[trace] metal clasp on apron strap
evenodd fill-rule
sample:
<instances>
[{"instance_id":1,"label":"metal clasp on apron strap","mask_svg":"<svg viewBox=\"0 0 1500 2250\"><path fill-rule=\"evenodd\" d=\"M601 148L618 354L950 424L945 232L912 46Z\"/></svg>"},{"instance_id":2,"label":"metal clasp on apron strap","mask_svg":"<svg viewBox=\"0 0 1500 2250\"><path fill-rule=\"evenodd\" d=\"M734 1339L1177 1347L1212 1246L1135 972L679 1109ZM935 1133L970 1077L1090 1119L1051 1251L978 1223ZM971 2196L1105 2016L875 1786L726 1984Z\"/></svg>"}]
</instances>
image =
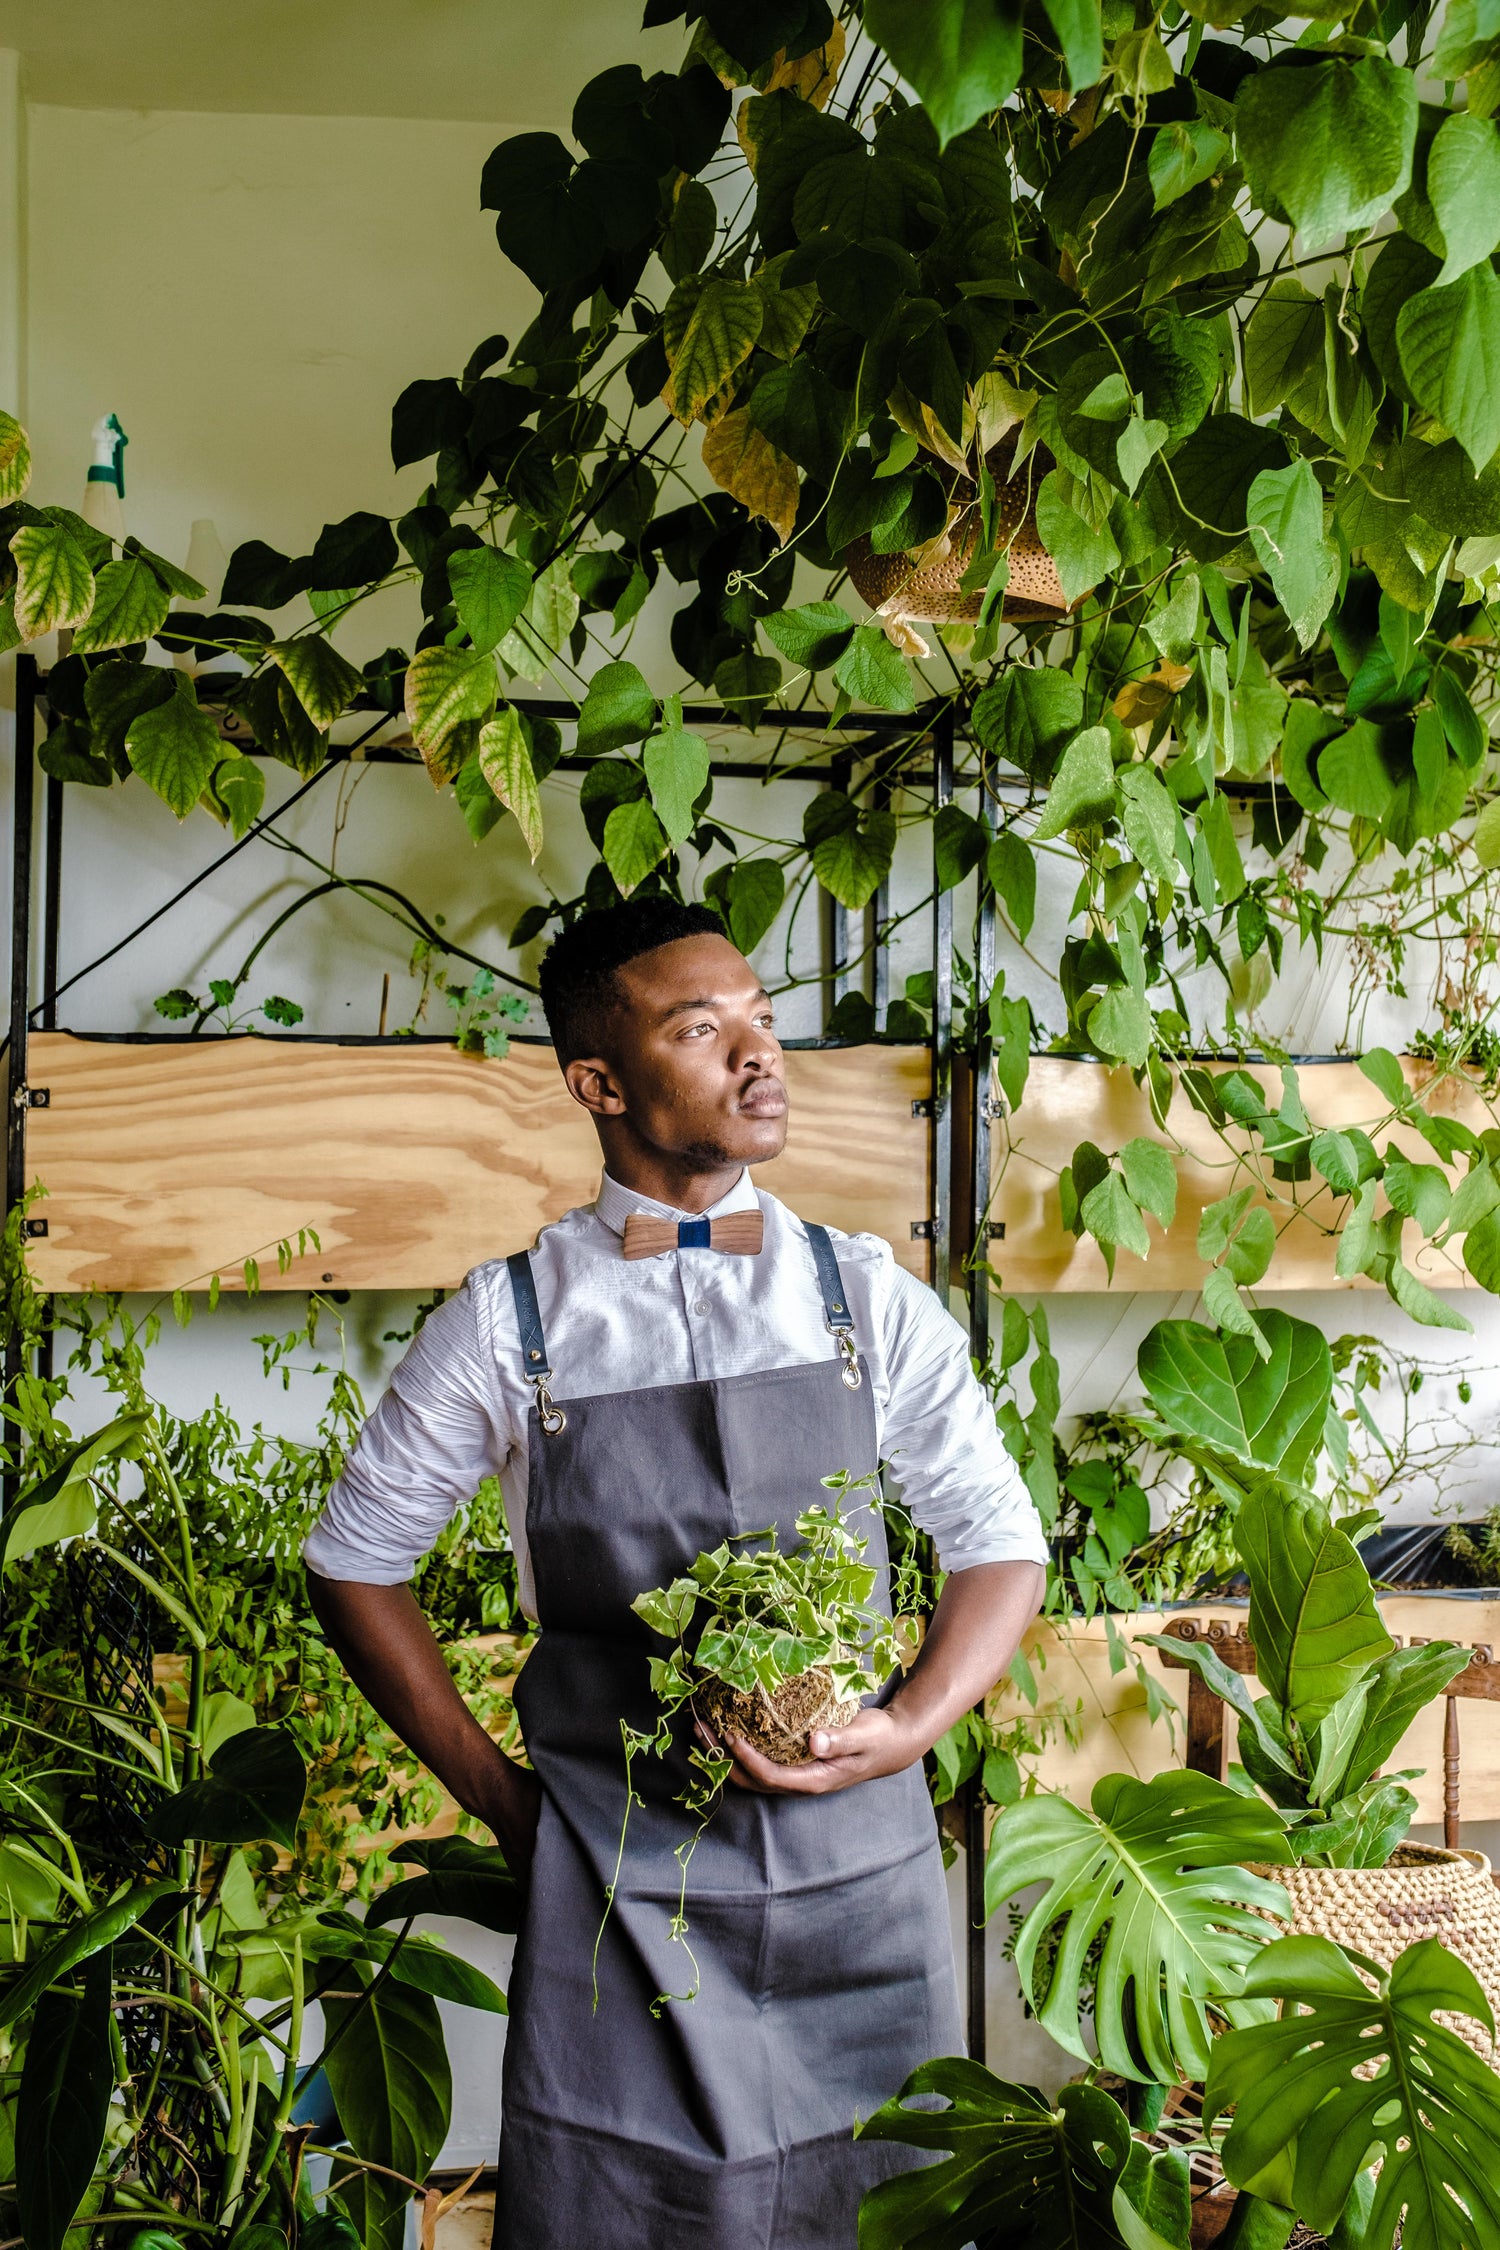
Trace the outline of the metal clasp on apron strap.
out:
<instances>
[{"instance_id":1,"label":"metal clasp on apron strap","mask_svg":"<svg viewBox=\"0 0 1500 2250\"><path fill-rule=\"evenodd\" d=\"M840 1372L842 1382L851 1391L861 1388L862 1378L847 1295L827 1229L809 1222L803 1222L816 1266L827 1326L837 1341L841 1361Z\"/></svg>"},{"instance_id":2,"label":"metal clasp on apron strap","mask_svg":"<svg viewBox=\"0 0 1500 2250\"><path fill-rule=\"evenodd\" d=\"M507 1259L520 1335L523 1371L528 1382L532 1385L541 1429L550 1437L561 1433L567 1425L566 1412L552 1400L549 1387L552 1371L547 1352L529 1253L520 1252Z\"/></svg>"}]
</instances>

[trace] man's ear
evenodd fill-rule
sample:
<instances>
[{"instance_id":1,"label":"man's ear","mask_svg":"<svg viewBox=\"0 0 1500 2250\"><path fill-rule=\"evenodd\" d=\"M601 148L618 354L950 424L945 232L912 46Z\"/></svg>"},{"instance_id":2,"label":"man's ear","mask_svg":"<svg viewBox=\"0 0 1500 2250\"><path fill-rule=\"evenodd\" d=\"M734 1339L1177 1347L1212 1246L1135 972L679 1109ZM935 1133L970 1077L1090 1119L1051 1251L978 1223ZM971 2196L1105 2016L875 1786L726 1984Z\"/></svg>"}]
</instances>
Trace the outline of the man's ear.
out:
<instances>
[{"instance_id":1,"label":"man's ear","mask_svg":"<svg viewBox=\"0 0 1500 2250\"><path fill-rule=\"evenodd\" d=\"M596 1117L613 1117L623 1114L626 1106L624 1096L610 1065L601 1057L576 1059L565 1066L563 1076L572 1099Z\"/></svg>"}]
</instances>

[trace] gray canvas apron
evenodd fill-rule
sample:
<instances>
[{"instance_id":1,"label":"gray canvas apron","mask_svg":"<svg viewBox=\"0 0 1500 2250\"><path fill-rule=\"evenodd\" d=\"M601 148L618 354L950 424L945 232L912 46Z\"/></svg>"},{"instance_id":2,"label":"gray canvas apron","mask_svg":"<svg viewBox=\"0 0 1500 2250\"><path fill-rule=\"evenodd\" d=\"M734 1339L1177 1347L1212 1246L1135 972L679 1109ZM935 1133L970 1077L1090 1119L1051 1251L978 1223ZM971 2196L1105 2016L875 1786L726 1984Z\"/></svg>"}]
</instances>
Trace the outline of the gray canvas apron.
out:
<instances>
[{"instance_id":1,"label":"gray canvas apron","mask_svg":"<svg viewBox=\"0 0 1500 2250\"><path fill-rule=\"evenodd\" d=\"M517 1952L505 2062L495 2250L855 2250L859 2197L879 2179L918 2160L913 2152L853 2140L852 2127L892 2096L919 2061L962 2050L952 1948L938 1837L920 1766L821 1797L726 1791L690 1862L686 1918L702 1984L696 1999L651 2012L659 1995L687 1990L691 1963L669 1931L681 1884L675 1852L694 1824L674 1798L688 1777L689 1720L668 1759L638 1759L624 1862L598 1956L598 2011L594 2011L592 1957L626 1812L620 1721L653 1726L647 1660L663 1646L630 1612L634 1595L667 1582L727 1537L776 1527L790 1547L798 1512L827 1498L821 1477L876 1468L876 1424L831 1244L823 1229L806 1228L835 1350L824 1363L551 1403L551 1368L526 1254L510 1260L526 1373L534 1381L527 1522L541 1634L516 1683L516 1710L544 1793L527 1910ZM880 1513L850 1508L885 1584L887 1553Z\"/></svg>"}]
</instances>

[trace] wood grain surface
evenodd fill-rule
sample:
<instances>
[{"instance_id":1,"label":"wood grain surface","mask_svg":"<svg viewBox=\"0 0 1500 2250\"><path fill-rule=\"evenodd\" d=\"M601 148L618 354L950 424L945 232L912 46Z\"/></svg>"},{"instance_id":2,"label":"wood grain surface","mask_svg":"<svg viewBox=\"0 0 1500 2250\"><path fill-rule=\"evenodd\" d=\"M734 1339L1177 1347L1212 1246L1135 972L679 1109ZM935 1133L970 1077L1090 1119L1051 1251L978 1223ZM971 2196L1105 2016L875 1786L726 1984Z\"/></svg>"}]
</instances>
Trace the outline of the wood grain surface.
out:
<instances>
[{"instance_id":1,"label":"wood grain surface","mask_svg":"<svg viewBox=\"0 0 1500 2250\"><path fill-rule=\"evenodd\" d=\"M601 1165L589 1119L567 1096L549 1046L518 1044L496 1062L438 1045L341 1046L236 1036L136 1044L41 1032L29 1042L28 1084L48 1090L47 1106L28 1111L27 1174L47 1191L35 1210L49 1231L30 1246L31 1268L40 1288L145 1291L241 1286L244 1259L259 1260L262 1286L406 1289L454 1287L473 1264L530 1244L540 1228L595 1194ZM806 1218L887 1237L903 1265L925 1277L929 1246L911 1238L911 1224L929 1214L927 1127L911 1110L931 1089L925 1047L788 1051L792 1121L787 1151L756 1178ZM275 1244L311 1228L322 1244L278 1275Z\"/></svg>"},{"instance_id":2,"label":"wood grain surface","mask_svg":"<svg viewBox=\"0 0 1500 2250\"><path fill-rule=\"evenodd\" d=\"M1023 1292L1101 1291L1111 1287L1102 1253L1092 1239L1077 1240L1061 1224L1058 1179L1083 1139L1110 1153L1140 1135L1171 1146L1179 1177L1175 1222L1167 1235L1148 1217L1149 1259L1119 1252L1112 1287L1119 1291L1198 1291L1204 1269L1195 1244L1203 1206L1255 1180L1257 1174L1235 1162L1207 1123L1179 1091L1169 1111L1170 1135L1155 1127L1144 1090L1135 1086L1127 1070L1081 1060L1041 1055L1032 1059L1023 1105L993 1128L991 1223L1003 1223L1004 1237L991 1242L989 1256L1008 1290ZM1269 1201L1279 1236L1271 1267L1259 1287L1268 1291L1375 1286L1367 1281L1341 1282L1334 1274L1334 1242L1316 1223L1334 1221L1347 1206L1324 1187L1303 1216L1285 1200ZM1390 1107L1354 1063L1300 1065L1297 1076L1308 1116L1315 1126L1373 1125ZM1410 1224L1405 1231L1405 1263L1433 1288L1474 1287L1455 1246L1436 1251ZM1448 1078L1432 1098L1433 1113L1457 1117L1477 1132L1498 1122L1477 1091ZM1421 1137L1404 1125L1377 1139L1382 1155L1389 1141L1426 1164L1437 1160ZM1247 1065L1274 1110L1283 1098L1279 1069ZM1409 1083L1423 1092L1424 1066L1408 1058L1404 1065ZM1276 1182L1276 1195L1290 1199L1291 1187ZM1295 1191L1307 1199L1310 1182Z\"/></svg>"}]
</instances>

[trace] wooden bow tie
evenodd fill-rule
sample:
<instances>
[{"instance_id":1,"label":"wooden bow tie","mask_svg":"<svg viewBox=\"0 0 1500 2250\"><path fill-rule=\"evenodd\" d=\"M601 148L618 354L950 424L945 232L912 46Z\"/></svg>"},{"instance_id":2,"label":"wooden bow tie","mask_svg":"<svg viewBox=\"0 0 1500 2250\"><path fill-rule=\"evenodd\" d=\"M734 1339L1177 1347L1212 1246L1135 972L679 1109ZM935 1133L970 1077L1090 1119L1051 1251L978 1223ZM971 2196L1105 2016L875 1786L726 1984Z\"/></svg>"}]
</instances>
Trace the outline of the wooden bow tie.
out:
<instances>
[{"instance_id":1,"label":"wooden bow tie","mask_svg":"<svg viewBox=\"0 0 1500 2250\"><path fill-rule=\"evenodd\" d=\"M679 1248L705 1248L737 1255L758 1255L763 1245L763 1212L758 1208L707 1218L673 1220L642 1213L631 1214L626 1220L623 1235L623 1254L626 1259L651 1258Z\"/></svg>"}]
</instances>

